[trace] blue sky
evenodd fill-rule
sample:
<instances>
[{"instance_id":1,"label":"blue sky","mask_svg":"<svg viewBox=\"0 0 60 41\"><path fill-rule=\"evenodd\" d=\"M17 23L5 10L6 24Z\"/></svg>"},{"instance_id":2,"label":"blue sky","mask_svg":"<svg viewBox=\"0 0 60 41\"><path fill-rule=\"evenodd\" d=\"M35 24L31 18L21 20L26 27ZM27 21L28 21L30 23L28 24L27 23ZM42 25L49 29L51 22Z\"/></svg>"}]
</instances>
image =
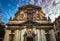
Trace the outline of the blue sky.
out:
<instances>
[{"instance_id":1,"label":"blue sky","mask_svg":"<svg viewBox=\"0 0 60 41\"><path fill-rule=\"evenodd\" d=\"M18 11L18 7L20 7L20 6L28 5L28 4L33 4L33 5L36 5L42 7L42 9L43 11L48 17L50 13L53 14L51 13L52 12L52 8L55 7L57 8L55 5L55 0L0 0L0 8L1 8L2 13L0 13L1 16L2 16L2 19L0 19L0 20L2 20L4 23L8 23L10 17L12 17L13 19L14 15ZM58 1L56 1L56 3L58 3ZM50 9L51 11L49 11ZM47 12L48 11L48 12Z\"/></svg>"}]
</instances>

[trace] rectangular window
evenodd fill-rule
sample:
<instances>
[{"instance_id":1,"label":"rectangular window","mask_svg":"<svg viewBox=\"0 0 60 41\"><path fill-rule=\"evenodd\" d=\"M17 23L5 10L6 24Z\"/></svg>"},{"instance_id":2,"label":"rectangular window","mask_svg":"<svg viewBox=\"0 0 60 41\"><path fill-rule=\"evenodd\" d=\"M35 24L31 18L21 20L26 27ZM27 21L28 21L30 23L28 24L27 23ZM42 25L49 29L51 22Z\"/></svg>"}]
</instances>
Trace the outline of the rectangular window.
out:
<instances>
[{"instance_id":1,"label":"rectangular window","mask_svg":"<svg viewBox=\"0 0 60 41\"><path fill-rule=\"evenodd\" d=\"M27 14L27 19L33 19L33 14L29 14L31 13Z\"/></svg>"}]
</instances>

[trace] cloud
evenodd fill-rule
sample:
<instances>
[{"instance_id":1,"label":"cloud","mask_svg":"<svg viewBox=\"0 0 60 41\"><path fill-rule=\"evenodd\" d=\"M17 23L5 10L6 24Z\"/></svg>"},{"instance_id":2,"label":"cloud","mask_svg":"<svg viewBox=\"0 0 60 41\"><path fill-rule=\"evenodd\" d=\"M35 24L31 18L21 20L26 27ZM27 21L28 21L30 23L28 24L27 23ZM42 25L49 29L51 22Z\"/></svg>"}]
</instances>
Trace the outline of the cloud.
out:
<instances>
[{"instance_id":1,"label":"cloud","mask_svg":"<svg viewBox=\"0 0 60 41\"><path fill-rule=\"evenodd\" d=\"M3 2L2 0L0 0L0 3L3 10L2 10L4 13L3 14L6 14L7 16L11 17L12 15L14 15L16 12L17 11L18 7L23 6L28 4L33 4L33 5L36 5L42 7L43 12L46 14L46 17L50 16L50 17L53 22L55 20L55 18L57 18L60 15L60 0L6 0ZM2 21L9 22L4 20ZM6 18L6 20L9 20ZM52 16L54 17L52 18ZM5 5L5 4L7 4ZM7 13L7 12L9 12ZM10 11L9 11L10 10ZM9 13L9 14L8 13ZM3 17L4 18L4 17Z\"/></svg>"}]
</instances>

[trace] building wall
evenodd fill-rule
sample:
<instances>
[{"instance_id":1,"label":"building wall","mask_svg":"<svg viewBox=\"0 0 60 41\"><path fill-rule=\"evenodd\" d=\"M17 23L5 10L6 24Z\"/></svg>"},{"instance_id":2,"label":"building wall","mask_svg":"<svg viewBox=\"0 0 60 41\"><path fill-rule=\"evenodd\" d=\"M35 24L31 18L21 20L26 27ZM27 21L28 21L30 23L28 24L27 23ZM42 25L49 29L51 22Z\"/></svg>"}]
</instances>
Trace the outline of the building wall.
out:
<instances>
[{"instance_id":1,"label":"building wall","mask_svg":"<svg viewBox=\"0 0 60 41\"><path fill-rule=\"evenodd\" d=\"M56 39L58 41L60 41L60 16L57 18L56 19L54 22L54 27L55 25L54 29L55 27L54 31L55 29Z\"/></svg>"}]
</instances>

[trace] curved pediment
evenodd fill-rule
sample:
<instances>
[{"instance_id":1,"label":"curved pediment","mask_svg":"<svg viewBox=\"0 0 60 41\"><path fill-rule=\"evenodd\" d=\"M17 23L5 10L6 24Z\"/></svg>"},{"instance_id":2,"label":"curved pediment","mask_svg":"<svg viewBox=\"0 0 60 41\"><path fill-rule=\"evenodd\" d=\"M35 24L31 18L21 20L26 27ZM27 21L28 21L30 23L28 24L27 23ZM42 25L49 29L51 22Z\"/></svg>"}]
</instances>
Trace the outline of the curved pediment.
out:
<instances>
[{"instance_id":1,"label":"curved pediment","mask_svg":"<svg viewBox=\"0 0 60 41\"><path fill-rule=\"evenodd\" d=\"M41 9L41 7L30 4L28 5L24 5L26 6L19 7L19 10L24 9Z\"/></svg>"}]
</instances>

